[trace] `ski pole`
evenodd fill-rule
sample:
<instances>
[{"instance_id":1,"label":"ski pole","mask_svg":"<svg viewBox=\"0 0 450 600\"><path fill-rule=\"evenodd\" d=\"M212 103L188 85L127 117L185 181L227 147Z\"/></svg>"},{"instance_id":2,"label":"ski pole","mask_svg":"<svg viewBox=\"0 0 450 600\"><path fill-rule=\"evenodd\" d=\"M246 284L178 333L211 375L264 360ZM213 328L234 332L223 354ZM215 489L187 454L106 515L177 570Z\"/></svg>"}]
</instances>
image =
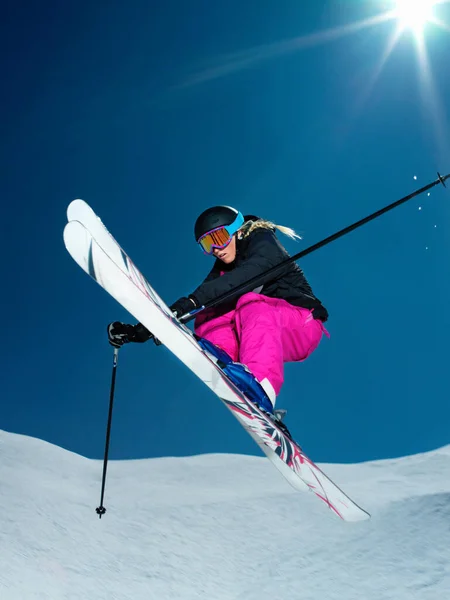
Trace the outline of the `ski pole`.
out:
<instances>
[{"instance_id":1,"label":"ski pole","mask_svg":"<svg viewBox=\"0 0 450 600\"><path fill-rule=\"evenodd\" d=\"M288 258L264 272L239 285L235 288L225 293L196 310L179 317L180 322L186 323L195 318L198 313L204 310L215 306L224 302L237 294L244 293L253 289L262 283L268 275L276 276L282 273L286 266L298 260L367 223L377 218L387 212L440 184L447 188L445 181L450 178L450 174L443 176L437 173L438 179L404 197L335 233L311 246Z\"/></svg>"},{"instance_id":2,"label":"ski pole","mask_svg":"<svg viewBox=\"0 0 450 600\"><path fill-rule=\"evenodd\" d=\"M110 392L110 397L109 410L107 424L105 448L102 481L100 505L95 509L100 518L106 513L106 508L103 506L106 478L110 439L112 417L115 386L117 367L119 348L114 347L113 361L112 374Z\"/></svg>"}]
</instances>

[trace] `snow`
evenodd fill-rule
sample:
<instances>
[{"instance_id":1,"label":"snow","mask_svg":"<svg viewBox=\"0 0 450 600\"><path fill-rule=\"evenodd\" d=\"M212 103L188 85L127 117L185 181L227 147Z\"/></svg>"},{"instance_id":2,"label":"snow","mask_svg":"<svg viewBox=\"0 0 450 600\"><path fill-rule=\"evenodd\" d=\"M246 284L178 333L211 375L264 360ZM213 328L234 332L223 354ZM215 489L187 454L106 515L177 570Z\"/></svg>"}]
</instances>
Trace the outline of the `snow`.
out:
<instances>
[{"instance_id":1,"label":"snow","mask_svg":"<svg viewBox=\"0 0 450 600\"><path fill-rule=\"evenodd\" d=\"M0 431L0 596L1 600L193 600L258 600L262 598L312 600L443 600L450 596L450 445L432 452L403 458L351 465L320 465L345 491L372 514L372 520L353 524L342 522L312 494L294 491L264 457L216 455L109 462L105 501L107 512L100 521L94 510L99 504L102 464L67 451L37 439Z\"/></svg>"}]
</instances>

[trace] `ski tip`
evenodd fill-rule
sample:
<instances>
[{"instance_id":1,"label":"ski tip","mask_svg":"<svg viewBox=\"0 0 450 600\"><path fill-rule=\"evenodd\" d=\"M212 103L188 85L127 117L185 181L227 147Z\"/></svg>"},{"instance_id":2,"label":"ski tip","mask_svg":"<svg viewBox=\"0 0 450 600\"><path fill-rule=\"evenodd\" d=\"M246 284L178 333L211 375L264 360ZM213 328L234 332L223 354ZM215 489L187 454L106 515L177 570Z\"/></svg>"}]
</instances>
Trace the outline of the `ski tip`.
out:
<instances>
[{"instance_id":1,"label":"ski tip","mask_svg":"<svg viewBox=\"0 0 450 600\"><path fill-rule=\"evenodd\" d=\"M93 212L91 208L87 203L87 202L79 198L72 200L69 204L67 208L67 219L69 222L75 220L81 220L80 215L92 214Z\"/></svg>"},{"instance_id":2,"label":"ski tip","mask_svg":"<svg viewBox=\"0 0 450 600\"><path fill-rule=\"evenodd\" d=\"M80 203L84 202L83 200L79 199L75 199L71 201L67 207L66 212L68 222L69 221L73 220L73 219L72 215L74 210Z\"/></svg>"}]
</instances>

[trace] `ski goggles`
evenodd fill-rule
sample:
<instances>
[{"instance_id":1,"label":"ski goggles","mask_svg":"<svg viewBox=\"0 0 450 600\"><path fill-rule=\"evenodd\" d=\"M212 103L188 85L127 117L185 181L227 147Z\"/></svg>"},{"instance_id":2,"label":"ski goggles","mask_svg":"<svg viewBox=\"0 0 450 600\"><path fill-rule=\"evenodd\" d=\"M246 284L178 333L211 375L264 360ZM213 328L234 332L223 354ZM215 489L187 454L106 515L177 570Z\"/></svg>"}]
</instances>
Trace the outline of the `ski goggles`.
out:
<instances>
[{"instance_id":1,"label":"ski goggles","mask_svg":"<svg viewBox=\"0 0 450 600\"><path fill-rule=\"evenodd\" d=\"M231 241L233 236L244 223L244 218L240 211L232 224L225 226L218 227L206 233L198 239L198 243L205 254L209 255L213 254L214 249L223 249L227 247Z\"/></svg>"}]
</instances>

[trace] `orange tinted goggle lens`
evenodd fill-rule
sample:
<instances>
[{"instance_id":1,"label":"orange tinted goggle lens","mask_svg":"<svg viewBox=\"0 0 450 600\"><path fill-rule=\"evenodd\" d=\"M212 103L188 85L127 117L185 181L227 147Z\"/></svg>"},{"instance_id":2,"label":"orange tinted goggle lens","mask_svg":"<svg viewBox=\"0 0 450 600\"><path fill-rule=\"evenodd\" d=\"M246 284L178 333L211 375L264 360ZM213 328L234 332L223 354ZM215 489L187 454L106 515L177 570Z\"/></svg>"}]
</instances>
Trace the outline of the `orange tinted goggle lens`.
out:
<instances>
[{"instance_id":1,"label":"orange tinted goggle lens","mask_svg":"<svg viewBox=\"0 0 450 600\"><path fill-rule=\"evenodd\" d=\"M221 228L207 234L199 240L199 244L200 244L205 252L210 253L212 252L213 248L222 248L226 246L230 240L231 236L225 228Z\"/></svg>"}]
</instances>

